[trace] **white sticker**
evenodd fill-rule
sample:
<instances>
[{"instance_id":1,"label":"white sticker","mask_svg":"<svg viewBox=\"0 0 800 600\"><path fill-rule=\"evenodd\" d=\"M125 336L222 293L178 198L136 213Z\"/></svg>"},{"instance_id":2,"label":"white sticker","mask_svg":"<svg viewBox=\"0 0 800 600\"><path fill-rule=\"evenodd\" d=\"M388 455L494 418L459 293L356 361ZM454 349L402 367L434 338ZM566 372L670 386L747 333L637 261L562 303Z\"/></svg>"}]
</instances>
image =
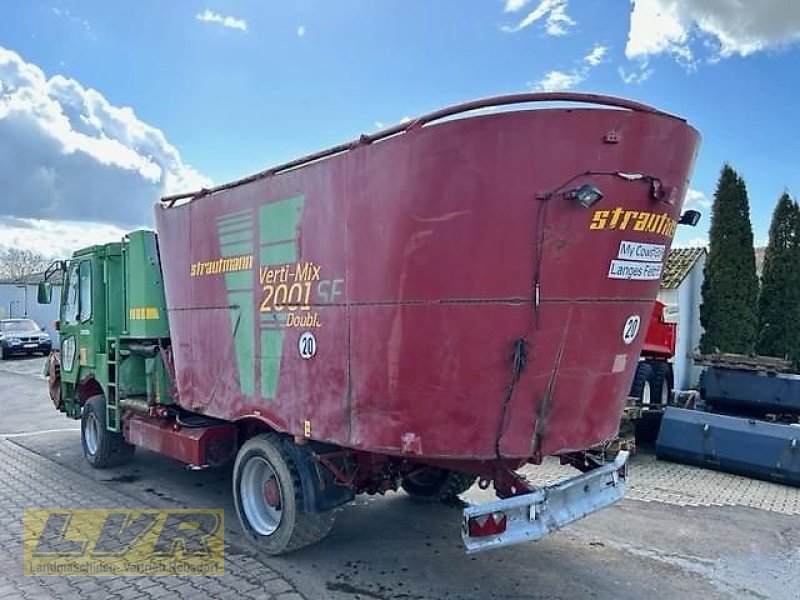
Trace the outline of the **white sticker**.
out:
<instances>
[{"instance_id":1,"label":"white sticker","mask_svg":"<svg viewBox=\"0 0 800 600\"><path fill-rule=\"evenodd\" d=\"M298 347L300 356L305 359L310 359L315 356L317 349L317 345L315 337L311 332L306 331L299 337Z\"/></svg>"},{"instance_id":2,"label":"white sticker","mask_svg":"<svg viewBox=\"0 0 800 600\"><path fill-rule=\"evenodd\" d=\"M666 247L665 245L644 243L628 241L621 241L617 258L624 260L629 260L647 262L663 262Z\"/></svg>"},{"instance_id":3,"label":"white sticker","mask_svg":"<svg viewBox=\"0 0 800 600\"><path fill-rule=\"evenodd\" d=\"M661 276L663 266L661 263L643 262L638 262L618 260L612 260L610 266L608 274L608 278L613 279L636 280L659 280Z\"/></svg>"},{"instance_id":4,"label":"white sticker","mask_svg":"<svg viewBox=\"0 0 800 600\"><path fill-rule=\"evenodd\" d=\"M612 368L612 373L620 373L625 371L627 364L627 354L619 354L615 356L614 362Z\"/></svg>"},{"instance_id":5,"label":"white sticker","mask_svg":"<svg viewBox=\"0 0 800 600\"><path fill-rule=\"evenodd\" d=\"M627 320L623 328L622 337L623 341L626 345L632 343L636 337L640 329L641 319L639 315L632 315Z\"/></svg>"}]
</instances>

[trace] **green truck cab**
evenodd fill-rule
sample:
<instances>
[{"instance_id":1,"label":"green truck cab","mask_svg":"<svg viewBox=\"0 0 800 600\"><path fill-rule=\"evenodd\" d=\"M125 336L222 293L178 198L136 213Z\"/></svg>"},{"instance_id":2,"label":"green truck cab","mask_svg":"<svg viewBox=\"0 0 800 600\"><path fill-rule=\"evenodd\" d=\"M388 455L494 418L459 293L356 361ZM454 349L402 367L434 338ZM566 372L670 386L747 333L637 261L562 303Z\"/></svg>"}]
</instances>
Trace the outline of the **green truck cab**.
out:
<instances>
[{"instance_id":1,"label":"green truck cab","mask_svg":"<svg viewBox=\"0 0 800 600\"><path fill-rule=\"evenodd\" d=\"M168 371L170 338L163 284L155 231L131 232L120 242L92 246L76 251L69 261L59 261L52 265L38 291L38 302L51 303L52 290L47 280L61 272L62 278L59 316L60 348L54 349L45 366L52 398L58 409L75 419L83 418L85 404L92 401L95 422L88 424L102 431L120 432L122 409L149 412L154 406L173 403L174 387Z\"/></svg>"}]
</instances>

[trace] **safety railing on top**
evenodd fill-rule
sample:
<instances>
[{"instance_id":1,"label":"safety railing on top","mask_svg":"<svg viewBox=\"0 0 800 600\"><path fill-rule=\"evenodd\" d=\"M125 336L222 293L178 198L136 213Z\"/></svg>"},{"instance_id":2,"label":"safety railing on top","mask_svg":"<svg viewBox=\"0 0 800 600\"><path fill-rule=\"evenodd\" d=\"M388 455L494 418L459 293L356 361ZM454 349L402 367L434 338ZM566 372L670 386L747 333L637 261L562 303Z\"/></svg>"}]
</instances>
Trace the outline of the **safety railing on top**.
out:
<instances>
[{"instance_id":1,"label":"safety railing on top","mask_svg":"<svg viewBox=\"0 0 800 600\"><path fill-rule=\"evenodd\" d=\"M571 102L585 104L594 104L656 114L675 118L674 116L642 103L611 96L568 92L553 92L551 93L525 93L497 96L454 105L435 111L412 120L371 134L365 134L356 140L340 144L290 161L241 179L210 188L163 197L160 201L164 207L170 208L182 200L191 200L210 195L308 164L352 149L361 145L368 144L421 127L432 122L462 113L496 107L518 104L544 102Z\"/></svg>"}]
</instances>

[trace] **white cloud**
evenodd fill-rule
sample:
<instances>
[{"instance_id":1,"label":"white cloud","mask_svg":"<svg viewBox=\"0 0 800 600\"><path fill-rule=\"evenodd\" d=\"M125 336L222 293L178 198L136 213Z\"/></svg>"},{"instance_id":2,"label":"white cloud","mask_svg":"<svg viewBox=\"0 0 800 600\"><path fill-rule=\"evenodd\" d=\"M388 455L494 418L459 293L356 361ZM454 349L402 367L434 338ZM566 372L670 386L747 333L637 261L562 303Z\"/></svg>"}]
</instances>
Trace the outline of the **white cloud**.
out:
<instances>
[{"instance_id":1,"label":"white cloud","mask_svg":"<svg viewBox=\"0 0 800 600\"><path fill-rule=\"evenodd\" d=\"M703 192L689 188L687 192L685 202L685 208L709 208L712 204L712 200L706 196Z\"/></svg>"},{"instance_id":2,"label":"white cloud","mask_svg":"<svg viewBox=\"0 0 800 600\"><path fill-rule=\"evenodd\" d=\"M688 240L684 242L676 242L674 247L679 248L704 247L707 247L709 244L709 239L706 237L696 237Z\"/></svg>"},{"instance_id":3,"label":"white cloud","mask_svg":"<svg viewBox=\"0 0 800 600\"><path fill-rule=\"evenodd\" d=\"M10 247L33 250L47 257L66 258L75 250L91 245L119 241L128 230L107 223L5 218L0 218L0 247Z\"/></svg>"},{"instance_id":4,"label":"white cloud","mask_svg":"<svg viewBox=\"0 0 800 600\"><path fill-rule=\"evenodd\" d=\"M554 70L546 73L544 77L536 83L534 87L538 90L543 92L564 91L571 89L575 87L584 81L586 77L579 70L563 71Z\"/></svg>"},{"instance_id":5,"label":"white cloud","mask_svg":"<svg viewBox=\"0 0 800 600\"><path fill-rule=\"evenodd\" d=\"M529 0L506 0L504 11L507 12L515 12L521 9L531 1Z\"/></svg>"},{"instance_id":6,"label":"white cloud","mask_svg":"<svg viewBox=\"0 0 800 600\"><path fill-rule=\"evenodd\" d=\"M701 46L712 49L709 60L713 61L735 55L747 56L756 52L788 45L800 40L800 3L796 0L763 0L756 2L749 0L631 0L633 4L629 34L626 46L626 56L630 59L641 58L664 53L671 54L684 64L693 64L696 59L697 41Z\"/></svg>"},{"instance_id":7,"label":"white cloud","mask_svg":"<svg viewBox=\"0 0 800 600\"><path fill-rule=\"evenodd\" d=\"M218 23L224 27L243 31L247 31L247 24L246 20L237 18L230 16L224 16L207 9L205 11L196 15L196 19L205 22Z\"/></svg>"},{"instance_id":8,"label":"white cloud","mask_svg":"<svg viewBox=\"0 0 800 600\"><path fill-rule=\"evenodd\" d=\"M411 120L412 119L408 116L404 116L400 119L399 123L402 124L409 123Z\"/></svg>"},{"instance_id":9,"label":"white cloud","mask_svg":"<svg viewBox=\"0 0 800 600\"><path fill-rule=\"evenodd\" d=\"M64 18L68 21L81 27L87 31L91 31L91 27L88 21L82 18L76 16L71 13L68 9L64 9L57 7L52 7L51 10L54 15L60 18Z\"/></svg>"},{"instance_id":10,"label":"white cloud","mask_svg":"<svg viewBox=\"0 0 800 600\"><path fill-rule=\"evenodd\" d=\"M579 66L569 70L564 71L558 70L552 70L546 73L544 77L531 86L536 90L545 92L562 91L573 89L587 79L592 69L600 65L605 57L608 51L607 47L598 44L587 54L583 57Z\"/></svg>"},{"instance_id":11,"label":"white cloud","mask_svg":"<svg viewBox=\"0 0 800 600\"><path fill-rule=\"evenodd\" d=\"M296 33L298 37L302 37L306 34L306 30L305 26L301 25L297 27Z\"/></svg>"},{"instance_id":12,"label":"white cloud","mask_svg":"<svg viewBox=\"0 0 800 600\"><path fill-rule=\"evenodd\" d=\"M640 60L638 66L634 68L628 69L622 66L618 67L618 72L622 81L626 84L638 84L642 83L650 78L654 71L651 67L650 69L648 60Z\"/></svg>"},{"instance_id":13,"label":"white cloud","mask_svg":"<svg viewBox=\"0 0 800 600\"><path fill-rule=\"evenodd\" d=\"M543 21L545 30L550 35L557 36L566 35L569 27L575 25L575 21L567 14L568 0L540 0L539 4L532 10L515 26L504 26L502 31L511 32L517 32L534 24L539 21ZM505 7L506 12L514 12L519 10L527 4L529 0L507 0Z\"/></svg>"},{"instance_id":14,"label":"white cloud","mask_svg":"<svg viewBox=\"0 0 800 600\"><path fill-rule=\"evenodd\" d=\"M584 60L588 65L593 67L598 65L602 62L608 51L607 47L596 45L589 54L584 57Z\"/></svg>"},{"instance_id":15,"label":"white cloud","mask_svg":"<svg viewBox=\"0 0 800 600\"><path fill-rule=\"evenodd\" d=\"M85 88L77 81L56 75L48 79L38 66L25 62L18 54L0 47L0 148L13 150L0 153L0 216L36 220L34 229L45 235L50 231L40 223L66 220L112 223L116 226L129 228L152 223L152 204L162 195L209 186L211 182L182 161L178 152L167 140L160 130L139 120L131 108L111 105L98 91ZM0 243L7 243L9 224L0 223ZM87 226L86 235L93 229Z\"/></svg>"}]
</instances>

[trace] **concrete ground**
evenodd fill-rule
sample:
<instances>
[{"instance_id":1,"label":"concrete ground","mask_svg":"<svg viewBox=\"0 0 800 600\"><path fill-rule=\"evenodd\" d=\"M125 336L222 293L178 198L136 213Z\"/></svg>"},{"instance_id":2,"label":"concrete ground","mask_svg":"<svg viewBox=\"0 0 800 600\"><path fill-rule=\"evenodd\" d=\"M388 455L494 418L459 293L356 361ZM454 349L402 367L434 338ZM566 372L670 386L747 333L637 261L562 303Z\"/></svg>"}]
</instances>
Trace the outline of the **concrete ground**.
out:
<instances>
[{"instance_id":1,"label":"concrete ground","mask_svg":"<svg viewBox=\"0 0 800 600\"><path fill-rule=\"evenodd\" d=\"M541 541L474 556L464 555L459 535L460 510L452 507L418 505L401 493L361 498L340 511L334 531L325 541L283 558L268 558L249 552L240 536L231 499L229 467L195 472L150 452L141 451L129 466L101 471L91 470L82 457L78 423L56 412L47 398L41 373L42 359L19 359L0 363L0 496L5 510L0 512L0 599L94 596L100 594L120 598L163 598L200 594L211 597L268 597L350 600L497 598L769 598L800 599L800 490L660 461L645 453L634 456L628 498ZM90 508L224 508L226 531L226 575L219 577L23 577L22 572L22 510L29 507ZM543 484L576 473L550 461L526 474ZM475 487L465 495L470 499L489 499Z\"/></svg>"}]
</instances>

